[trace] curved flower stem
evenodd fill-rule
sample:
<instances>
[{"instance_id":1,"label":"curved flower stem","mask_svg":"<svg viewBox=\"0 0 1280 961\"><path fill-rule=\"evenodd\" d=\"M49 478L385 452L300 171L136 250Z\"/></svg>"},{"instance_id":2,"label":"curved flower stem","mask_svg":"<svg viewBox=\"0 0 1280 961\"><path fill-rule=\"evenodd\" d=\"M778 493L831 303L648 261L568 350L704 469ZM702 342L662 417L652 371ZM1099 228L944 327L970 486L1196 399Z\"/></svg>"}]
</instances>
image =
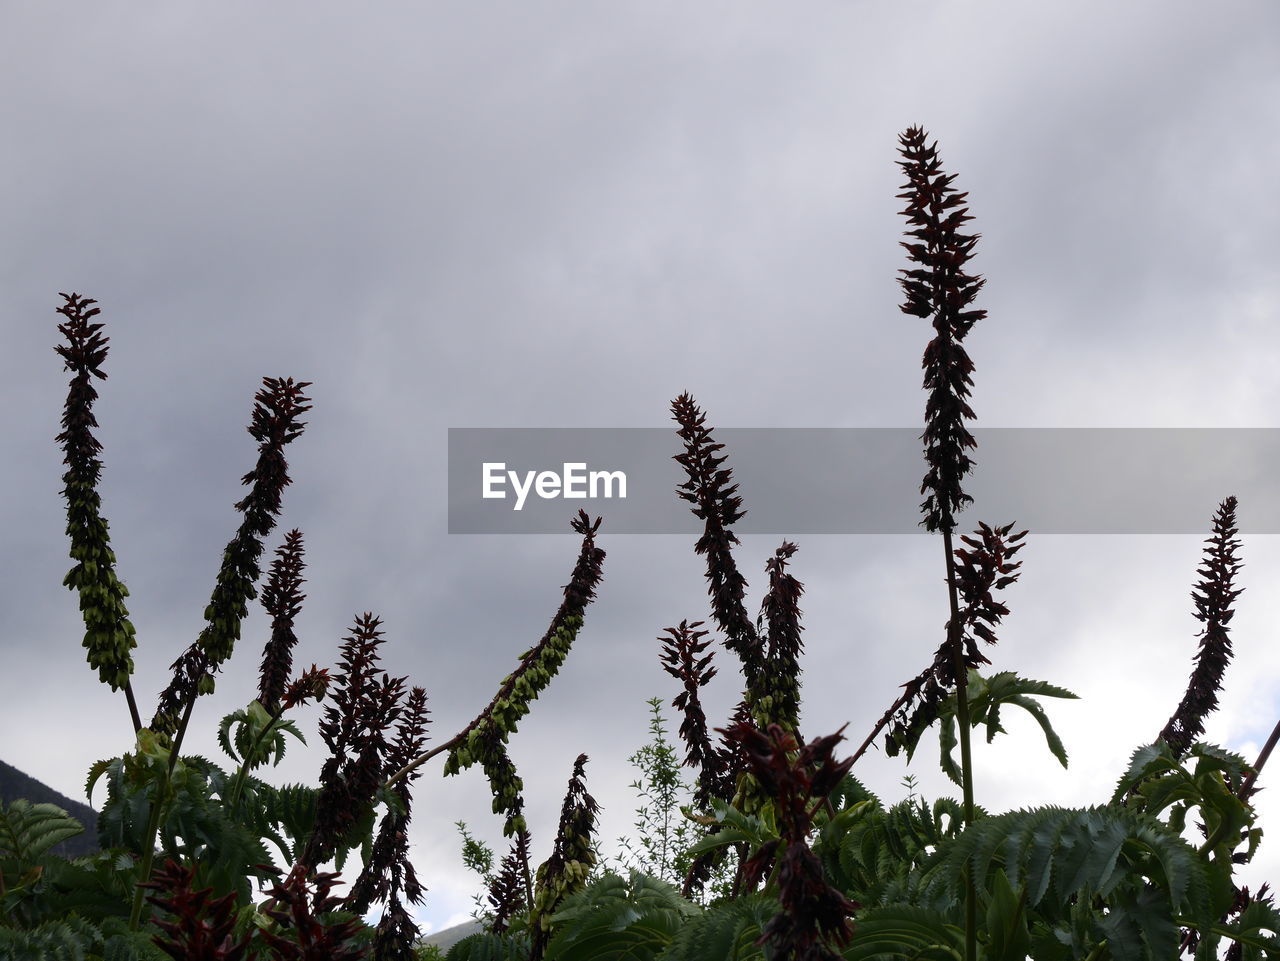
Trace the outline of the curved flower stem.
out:
<instances>
[{"instance_id":1,"label":"curved flower stem","mask_svg":"<svg viewBox=\"0 0 1280 961\"><path fill-rule=\"evenodd\" d=\"M463 738L464 731L446 742L422 754L393 774L384 782L383 789L389 788L424 764L433 757L458 745Z\"/></svg>"}]
</instances>

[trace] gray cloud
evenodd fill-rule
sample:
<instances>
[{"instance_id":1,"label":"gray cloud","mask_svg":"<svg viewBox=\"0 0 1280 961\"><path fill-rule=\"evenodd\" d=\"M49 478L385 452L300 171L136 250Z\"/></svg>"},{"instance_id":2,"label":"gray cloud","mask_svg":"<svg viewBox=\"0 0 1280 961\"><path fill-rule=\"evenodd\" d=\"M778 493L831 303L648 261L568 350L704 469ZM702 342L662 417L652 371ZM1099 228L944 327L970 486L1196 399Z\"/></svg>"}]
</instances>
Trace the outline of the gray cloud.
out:
<instances>
[{"instance_id":1,"label":"gray cloud","mask_svg":"<svg viewBox=\"0 0 1280 961\"><path fill-rule=\"evenodd\" d=\"M300 661L329 664L355 613L371 609L387 619L387 667L427 686L438 738L464 725L550 619L575 554L573 537L449 537L446 533L447 427L663 427L674 395L690 389L718 427L912 427L921 421L920 360L929 326L897 311L902 227L895 136L913 122L929 128L972 205L989 317L971 335L980 426L1274 426L1279 290L1275 192L1278 13L1270 4L1104 3L792 7L552 2L500 10L394 4L357 12L336 4L150 11L29 5L10 13L3 52L3 281L7 342L0 364L4 523L10 553L0 614L3 759L72 794L92 761L127 747L128 715L83 663L75 599L59 586L67 561L54 436L66 381L53 352L59 289L99 298L113 346L98 412L105 451L104 504L139 628L138 689L147 700L164 684L167 662L195 636L254 446L243 430L261 376L312 379L316 410L290 458L294 479L280 527L305 530L310 568ZM1033 534L996 665L1073 687L1085 701L1051 706L1072 751L1072 772L1042 766L1033 728L979 751L980 800L989 807L1100 800L1132 748L1157 733L1183 690L1198 626L1188 614L1200 537L1038 539ZM645 741L646 697L677 693L655 660L662 627L707 614L702 574L689 539L611 536L605 516L606 579L575 652L511 745L527 785L537 855L544 858L574 756L590 753L589 788L606 805L605 841L631 830L628 754ZM807 590L806 731L825 733L848 721L855 743L937 644L945 612L939 545L917 536L802 539L795 569ZM1262 741L1280 706L1264 577L1275 568L1268 538L1249 538L1229 693L1208 735L1246 753ZM433 924L469 907L452 821L500 843L479 774L443 782L431 771L419 784L415 836ZM256 614L216 696L196 713L203 737L251 691L265 619ZM739 558L755 589L776 538L746 538ZM904 768L870 756L862 775L891 797ZM313 780L321 757L313 743L281 776ZM724 660L715 705L725 713L736 695ZM913 767L930 791L947 791L925 757ZM1278 864L1264 846L1257 878Z\"/></svg>"}]
</instances>

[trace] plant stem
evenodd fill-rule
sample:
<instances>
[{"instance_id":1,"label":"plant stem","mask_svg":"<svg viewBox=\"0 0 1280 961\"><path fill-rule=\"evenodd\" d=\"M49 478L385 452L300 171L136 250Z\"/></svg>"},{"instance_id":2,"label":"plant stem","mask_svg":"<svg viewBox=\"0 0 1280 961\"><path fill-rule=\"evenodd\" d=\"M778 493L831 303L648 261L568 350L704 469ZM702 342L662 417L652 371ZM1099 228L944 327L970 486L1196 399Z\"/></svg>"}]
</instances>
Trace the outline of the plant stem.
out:
<instances>
[{"instance_id":1,"label":"plant stem","mask_svg":"<svg viewBox=\"0 0 1280 961\"><path fill-rule=\"evenodd\" d=\"M389 788L422 765L433 757L456 746L462 739L464 731L448 741L420 755L388 778L383 785L384 789Z\"/></svg>"},{"instance_id":2,"label":"plant stem","mask_svg":"<svg viewBox=\"0 0 1280 961\"><path fill-rule=\"evenodd\" d=\"M135 932L139 929L145 894L144 884L149 882L154 854L154 840L158 830L161 808L168 790L169 779L167 771L164 779L158 786L157 795L152 800L145 837L151 840L143 852L141 876L135 888L129 924L130 931Z\"/></svg>"},{"instance_id":3,"label":"plant stem","mask_svg":"<svg viewBox=\"0 0 1280 961\"><path fill-rule=\"evenodd\" d=\"M256 754L259 747L275 729L277 723L282 715L283 710L278 710L270 715L270 721L259 734L243 759L234 784L229 802L230 809L234 811L242 791L248 773L250 761Z\"/></svg>"},{"instance_id":4,"label":"plant stem","mask_svg":"<svg viewBox=\"0 0 1280 961\"><path fill-rule=\"evenodd\" d=\"M197 692L193 691L186 704L181 721L173 737L168 764L149 813L144 845L141 875L135 890L130 919L130 931L138 931L145 895L144 886L150 879L162 808L167 801L172 773L178 760L181 743L189 722Z\"/></svg>"},{"instance_id":5,"label":"plant stem","mask_svg":"<svg viewBox=\"0 0 1280 961\"><path fill-rule=\"evenodd\" d=\"M1278 721L1253 766L1253 771L1248 777L1242 786L1239 796L1243 801L1252 793L1254 782L1280 739L1280 721Z\"/></svg>"},{"instance_id":6,"label":"plant stem","mask_svg":"<svg viewBox=\"0 0 1280 961\"><path fill-rule=\"evenodd\" d=\"M1242 801L1246 802L1253 789L1256 778L1280 739L1280 721L1278 721L1253 766L1253 771L1243 783L1237 797ZM1228 828L1228 823L1224 821L1204 843L1199 849L1198 853L1202 856L1206 855L1225 839Z\"/></svg>"},{"instance_id":7,"label":"plant stem","mask_svg":"<svg viewBox=\"0 0 1280 961\"><path fill-rule=\"evenodd\" d=\"M914 688L914 681L902 686L906 689L884 714L866 738L852 756L852 760L855 764L869 748L875 739L891 721L895 712L912 698L916 692Z\"/></svg>"},{"instance_id":8,"label":"plant stem","mask_svg":"<svg viewBox=\"0 0 1280 961\"><path fill-rule=\"evenodd\" d=\"M943 527L943 540L945 549L950 615L948 631L956 679L957 717L961 755L964 824L969 827L974 819L973 774L971 751L969 710L967 698L967 669L964 661L955 567L953 554L950 516ZM976 961L976 883L970 866L966 871L965 914L965 941L966 961Z\"/></svg>"},{"instance_id":9,"label":"plant stem","mask_svg":"<svg viewBox=\"0 0 1280 961\"><path fill-rule=\"evenodd\" d=\"M142 724L135 697L131 685L130 680L126 678L124 689L128 706L130 713L135 735L142 729Z\"/></svg>"}]
</instances>

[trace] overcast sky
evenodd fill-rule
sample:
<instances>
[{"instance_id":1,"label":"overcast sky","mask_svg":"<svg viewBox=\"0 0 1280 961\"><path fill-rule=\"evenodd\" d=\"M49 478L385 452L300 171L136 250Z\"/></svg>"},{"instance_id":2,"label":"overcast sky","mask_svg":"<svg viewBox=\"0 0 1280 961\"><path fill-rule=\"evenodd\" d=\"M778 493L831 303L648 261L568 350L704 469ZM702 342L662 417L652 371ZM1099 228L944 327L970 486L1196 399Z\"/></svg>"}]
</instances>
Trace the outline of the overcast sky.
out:
<instances>
[{"instance_id":1,"label":"overcast sky","mask_svg":"<svg viewBox=\"0 0 1280 961\"><path fill-rule=\"evenodd\" d=\"M76 598L59 585L69 565L56 433L68 379L56 354L59 290L98 298L112 343L97 413L104 450L103 500L139 640L134 686L147 714L174 658L196 635L255 449L245 427L262 376L313 380L310 426L288 452L293 480L278 531L303 530L309 567L296 664L332 665L357 613L385 619L384 667L427 688L434 744L463 727L546 628L578 551L565 504L565 536L447 534L448 427L666 427L671 399L686 389L722 427L920 427L923 414L920 362L930 324L901 313L898 134L925 126L970 202L987 317L969 335L979 427L1280 427L1279 9L1273 3L668 3L294 4L8 4L0 46L2 367L3 525L10 561L0 582L0 758L76 798L92 762L130 747L128 711L85 664ZM1198 632L1189 595L1221 490L1203 504L1203 536L1029 536L992 666L1067 686L1082 700L1047 704L1073 760L1063 772L1027 718L1009 718L1009 736L975 749L977 801L989 809L1105 802L1131 751L1155 738L1184 691ZM647 698L679 693L657 661L662 629L709 613L693 536L610 535L607 505L603 512L604 583L572 653L509 747L525 783L536 860L547 858L572 761L583 751L608 851L635 820L628 756L647 740ZM801 537L792 570L805 585L804 732L812 738L849 723L850 751L940 643L947 605L940 540L920 535ZM1276 537L1245 536L1233 666L1206 737L1253 758L1280 714ZM477 882L461 865L455 820L505 853L482 771L443 780L437 758L415 788L413 859L430 892L420 919L436 929L468 914ZM256 610L214 696L198 703L187 747L217 759L217 720L252 697L267 619ZM913 772L928 796L959 793L938 774L934 737L911 766L871 753L854 771L889 801ZM779 532L745 538L738 554L753 614ZM312 707L298 720L310 737L271 777L314 782L323 758ZM736 663L723 651L708 700L716 724L738 698ZM1244 878L1280 880L1273 836ZM1280 790L1259 795L1263 829L1280 831ZM1014 521L997 505L960 523ZM738 476L750 510L752 477Z\"/></svg>"}]
</instances>

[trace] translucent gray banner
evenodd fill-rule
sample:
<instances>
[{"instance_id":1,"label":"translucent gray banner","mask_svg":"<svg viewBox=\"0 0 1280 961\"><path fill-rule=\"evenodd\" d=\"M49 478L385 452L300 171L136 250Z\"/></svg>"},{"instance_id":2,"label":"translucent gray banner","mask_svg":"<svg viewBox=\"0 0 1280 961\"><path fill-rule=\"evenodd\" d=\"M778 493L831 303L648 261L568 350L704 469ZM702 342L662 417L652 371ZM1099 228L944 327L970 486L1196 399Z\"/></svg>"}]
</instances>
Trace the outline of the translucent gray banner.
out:
<instances>
[{"instance_id":1,"label":"translucent gray banner","mask_svg":"<svg viewBox=\"0 0 1280 961\"><path fill-rule=\"evenodd\" d=\"M1040 534L1208 534L1215 509L1228 496L1237 496L1240 533L1280 534L1280 428L976 428L973 469L963 485L975 501L957 517L960 530L1011 522ZM685 448L673 428L452 428L448 430L449 532L461 534L566 533L579 508L605 519L602 529L614 534L697 534L702 525L674 490L688 478L673 457ZM726 428L713 431L747 512L733 529L739 534L896 534L921 532L920 486L926 470L919 428Z\"/></svg>"}]
</instances>

